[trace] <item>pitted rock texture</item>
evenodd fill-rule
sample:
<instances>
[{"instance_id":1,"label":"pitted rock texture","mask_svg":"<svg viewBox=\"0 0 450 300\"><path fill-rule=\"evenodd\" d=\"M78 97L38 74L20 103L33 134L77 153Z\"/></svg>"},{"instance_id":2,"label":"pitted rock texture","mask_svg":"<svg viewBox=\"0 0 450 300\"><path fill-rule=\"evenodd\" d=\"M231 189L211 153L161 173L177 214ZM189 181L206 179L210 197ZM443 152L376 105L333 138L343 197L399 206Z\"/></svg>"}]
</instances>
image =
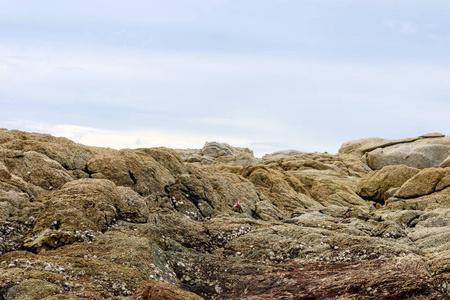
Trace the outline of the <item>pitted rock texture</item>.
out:
<instances>
[{"instance_id":1,"label":"pitted rock texture","mask_svg":"<svg viewBox=\"0 0 450 300\"><path fill-rule=\"evenodd\" d=\"M0 129L0 299L314 299L450 299L450 168L437 165L436 153L448 146L446 136L434 134L398 141L368 139L344 144L339 154L290 152L255 158L250 150L219 143L207 143L202 150L174 150L162 147L117 150L84 146L65 139L40 134ZM413 161L435 160L432 165L408 166L410 160L384 160L389 165L375 168L367 153L400 145L423 149L421 156ZM233 208L239 201L241 210Z\"/></svg>"}]
</instances>

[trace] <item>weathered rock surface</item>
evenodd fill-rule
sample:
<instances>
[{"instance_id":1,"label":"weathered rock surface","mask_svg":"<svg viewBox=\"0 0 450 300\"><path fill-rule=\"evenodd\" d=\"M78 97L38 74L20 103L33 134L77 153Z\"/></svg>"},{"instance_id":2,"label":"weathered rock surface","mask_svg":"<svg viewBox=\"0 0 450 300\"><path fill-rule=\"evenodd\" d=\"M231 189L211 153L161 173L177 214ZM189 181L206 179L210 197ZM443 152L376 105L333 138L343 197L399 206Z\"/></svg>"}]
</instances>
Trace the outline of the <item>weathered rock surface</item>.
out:
<instances>
[{"instance_id":1,"label":"weathered rock surface","mask_svg":"<svg viewBox=\"0 0 450 300\"><path fill-rule=\"evenodd\" d=\"M184 162L193 163L199 163L203 165L213 164L218 158L223 163L235 165L243 165L256 164L262 161L254 157L253 153L254 152L247 148L234 147L229 145L225 143L211 142L206 142L202 149L177 149L176 151L181 158Z\"/></svg>"},{"instance_id":2,"label":"weathered rock surface","mask_svg":"<svg viewBox=\"0 0 450 300\"><path fill-rule=\"evenodd\" d=\"M448 146L446 136L434 134L398 141L366 139L344 144L340 154L301 153L275 154L258 160L250 150L217 143L207 143L203 149L182 151L163 148L113 150L83 146L63 138L0 129L0 299L391 299L450 299L450 169L432 152ZM414 163L431 157L432 164L412 167L409 159L383 160L389 164L372 172L373 162L367 154L380 149L391 155L399 146L413 147L410 153L423 153ZM238 201L241 209L232 209Z\"/></svg>"},{"instance_id":3,"label":"weathered rock surface","mask_svg":"<svg viewBox=\"0 0 450 300\"><path fill-rule=\"evenodd\" d=\"M145 282L145 283L129 300L139 300L137 299L146 300L151 300L155 299L166 300L202 300L203 298L195 294L181 289L173 285L161 281L149 280Z\"/></svg>"},{"instance_id":4,"label":"weathered rock surface","mask_svg":"<svg viewBox=\"0 0 450 300\"><path fill-rule=\"evenodd\" d=\"M91 147L78 144L68 139L61 137L54 137L47 134L31 133L15 130L9 130L2 128L0 130L0 147L4 149L15 150L22 152L33 151L40 153L55 161L59 162L66 170L76 170L83 171L87 162L92 156L104 153L115 152L115 150L105 148ZM0 148L0 154L2 151Z\"/></svg>"},{"instance_id":5,"label":"weathered rock surface","mask_svg":"<svg viewBox=\"0 0 450 300\"><path fill-rule=\"evenodd\" d=\"M366 199L370 199L380 203L382 203L390 197L395 188L399 188L409 179L418 173L420 169L413 168L403 165L394 165L392 166L387 166L377 171L368 174L362 177L357 186L357 194Z\"/></svg>"},{"instance_id":6,"label":"weathered rock surface","mask_svg":"<svg viewBox=\"0 0 450 300\"><path fill-rule=\"evenodd\" d=\"M165 186L174 182L174 179L169 170L164 167L159 163L149 154L143 151L126 149L110 154L99 155L91 158L87 163L87 170L91 175L92 178L105 178L113 181L116 185L130 187L140 194L146 196L153 193L163 193Z\"/></svg>"},{"instance_id":7,"label":"weathered rock surface","mask_svg":"<svg viewBox=\"0 0 450 300\"><path fill-rule=\"evenodd\" d=\"M343 144L339 151L341 153L352 154L363 159L371 169L377 170L389 165L405 165L420 169L433 167L437 167L445 161L450 155L450 137L439 133L430 133L414 138L410 138L395 140L390 140L378 138L367 138L349 142Z\"/></svg>"},{"instance_id":8,"label":"weathered rock surface","mask_svg":"<svg viewBox=\"0 0 450 300\"><path fill-rule=\"evenodd\" d=\"M269 154L266 154L261 158L265 160L270 159L284 158L285 157L299 155L304 153L304 152L296 150L290 149L292 150L283 150L274 152Z\"/></svg>"},{"instance_id":9,"label":"weathered rock surface","mask_svg":"<svg viewBox=\"0 0 450 300\"><path fill-rule=\"evenodd\" d=\"M395 193L394 197L405 198L413 198L431 194L432 193L437 192L444 189L450 185L450 168L442 169L444 168L428 168L430 169L425 169L416 174L402 185L399 190Z\"/></svg>"}]
</instances>

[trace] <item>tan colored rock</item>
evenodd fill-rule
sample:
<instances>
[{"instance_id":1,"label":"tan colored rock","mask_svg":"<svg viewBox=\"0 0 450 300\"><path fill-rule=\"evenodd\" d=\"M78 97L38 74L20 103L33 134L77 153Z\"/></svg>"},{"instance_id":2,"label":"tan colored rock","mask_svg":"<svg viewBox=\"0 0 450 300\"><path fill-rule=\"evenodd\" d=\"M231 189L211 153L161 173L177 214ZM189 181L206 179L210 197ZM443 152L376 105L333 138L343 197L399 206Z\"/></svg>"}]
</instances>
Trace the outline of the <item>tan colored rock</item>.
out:
<instances>
[{"instance_id":1,"label":"tan colored rock","mask_svg":"<svg viewBox=\"0 0 450 300\"><path fill-rule=\"evenodd\" d=\"M247 180L239 176L227 172L223 172L214 166L209 167L199 168L192 166L189 173L177 176L175 183L166 187L166 191L171 198L171 203L177 211L196 219L200 219L205 217L209 217L220 212L229 212L231 207L237 202L240 202L243 210L247 214L251 215L255 208L255 203L259 201L259 197L252 184Z\"/></svg>"},{"instance_id":2,"label":"tan colored rock","mask_svg":"<svg viewBox=\"0 0 450 300\"><path fill-rule=\"evenodd\" d=\"M222 156L217 158L214 162L214 164L219 164L235 166L239 166L254 165L262 163L262 159L256 158L252 154L248 153L240 153L236 155Z\"/></svg>"},{"instance_id":3,"label":"tan colored rock","mask_svg":"<svg viewBox=\"0 0 450 300\"><path fill-rule=\"evenodd\" d=\"M398 211L386 211L383 215L384 219L392 221L396 223L404 228L408 227L412 227L416 225L417 221L424 212L415 210L400 210Z\"/></svg>"},{"instance_id":4,"label":"tan colored rock","mask_svg":"<svg viewBox=\"0 0 450 300\"><path fill-rule=\"evenodd\" d=\"M15 175L11 175L10 179L0 179L0 190L6 192L17 193L23 195L30 200L31 200L40 195L48 192L40 187L36 186L31 183L25 181L21 178ZM11 195L10 194L11 198L6 199L7 201L11 200L12 201L16 198Z\"/></svg>"},{"instance_id":5,"label":"tan colored rock","mask_svg":"<svg viewBox=\"0 0 450 300\"><path fill-rule=\"evenodd\" d=\"M418 197L430 194L436 191L436 187L439 183L446 175L447 173L450 174L450 169L436 168L428 168L421 171L411 178L404 183L399 190L395 193L394 197L405 198L411 198Z\"/></svg>"},{"instance_id":6,"label":"tan colored rock","mask_svg":"<svg viewBox=\"0 0 450 300\"><path fill-rule=\"evenodd\" d=\"M253 155L253 152L247 148L245 148L233 147L225 143L211 142L206 142L204 146L201 151L202 156L208 156L213 158L217 158L221 156L235 155L241 153L247 153Z\"/></svg>"},{"instance_id":7,"label":"tan colored rock","mask_svg":"<svg viewBox=\"0 0 450 300\"><path fill-rule=\"evenodd\" d=\"M36 199L36 203L41 206L36 216L36 222L33 231L38 233L47 228L54 228L67 231L87 230L100 231L105 231L108 227L119 215L117 209L118 204L121 200L120 194L116 186L110 180L92 179L82 179L65 184L61 189L49 194L42 195Z\"/></svg>"},{"instance_id":8,"label":"tan colored rock","mask_svg":"<svg viewBox=\"0 0 450 300\"><path fill-rule=\"evenodd\" d=\"M435 144L450 145L450 136L446 136L440 133L428 133L418 137L410 138L406 138L393 140L385 139L377 137L373 138L365 138L347 142L343 144L339 150L339 153L343 153L352 154L358 157L362 157L366 153L374 150L378 148L385 148L391 146L403 144Z\"/></svg>"},{"instance_id":9,"label":"tan colored rock","mask_svg":"<svg viewBox=\"0 0 450 300\"><path fill-rule=\"evenodd\" d=\"M379 223L374 229L371 233L374 236L378 236L384 238L392 238L396 239L399 238L404 237L408 234L403 230L402 226L395 222L389 221L384 221L386 222Z\"/></svg>"},{"instance_id":10,"label":"tan colored rock","mask_svg":"<svg viewBox=\"0 0 450 300\"><path fill-rule=\"evenodd\" d=\"M271 202L274 205L280 209L291 212L308 208L319 208L323 206L313 199L312 199L303 183L292 174L286 174L281 171L260 165L255 166L233 167L228 167L222 166L221 170L227 170L242 176L252 182L257 191L265 195Z\"/></svg>"},{"instance_id":11,"label":"tan colored rock","mask_svg":"<svg viewBox=\"0 0 450 300\"><path fill-rule=\"evenodd\" d=\"M181 158L183 162L194 163L198 163L202 165L209 165L214 163L217 159L221 159L221 163L233 165L245 165L259 163L261 159L256 159L254 156L253 151L247 148L234 147L229 145L225 143L211 142L206 142L202 149L176 149L176 151Z\"/></svg>"},{"instance_id":12,"label":"tan colored rock","mask_svg":"<svg viewBox=\"0 0 450 300\"><path fill-rule=\"evenodd\" d=\"M430 228L442 227L446 227L450 225L450 221L448 218L440 216L433 216L428 218L425 220L420 220L423 218L420 218L417 222L416 227L426 227Z\"/></svg>"},{"instance_id":13,"label":"tan colored rock","mask_svg":"<svg viewBox=\"0 0 450 300\"><path fill-rule=\"evenodd\" d=\"M7 180L11 178L11 174L10 174L8 169L5 165L3 161L0 161L0 179ZM2 158L5 160L6 160L6 158Z\"/></svg>"},{"instance_id":14,"label":"tan colored rock","mask_svg":"<svg viewBox=\"0 0 450 300\"><path fill-rule=\"evenodd\" d=\"M267 159L275 160L279 158L283 158L291 156L299 155L305 153L303 152L298 150L294 150L293 149L289 150L282 150L274 152L269 154L265 154L262 158L264 160L269 160Z\"/></svg>"},{"instance_id":15,"label":"tan colored rock","mask_svg":"<svg viewBox=\"0 0 450 300\"><path fill-rule=\"evenodd\" d=\"M446 169L446 173L445 175L439 182L436 186L435 189L436 192L440 191L450 186L450 167L449 167L447 168Z\"/></svg>"},{"instance_id":16,"label":"tan colored rock","mask_svg":"<svg viewBox=\"0 0 450 300\"><path fill-rule=\"evenodd\" d=\"M84 170L87 161L95 155L116 151L108 148L91 147L78 144L66 138L60 137L54 137L47 134L31 133L15 130L0 129L0 144L7 149L14 150L18 150L22 152L33 151L40 153L60 163L65 168L69 170Z\"/></svg>"},{"instance_id":17,"label":"tan colored rock","mask_svg":"<svg viewBox=\"0 0 450 300\"><path fill-rule=\"evenodd\" d=\"M310 194L313 199L325 206L333 205L344 206L355 205L368 206L367 202L357 195L353 186L343 180L336 180L332 178L328 178L320 176L307 176L301 180L312 180L313 184L309 191Z\"/></svg>"},{"instance_id":18,"label":"tan colored rock","mask_svg":"<svg viewBox=\"0 0 450 300\"><path fill-rule=\"evenodd\" d=\"M366 149L372 149L372 150L383 146L388 144L393 141L387 139L379 138L373 137L375 138L364 138L352 141L345 142L340 148L338 152L340 154L350 154L354 155L358 157L362 157L365 153Z\"/></svg>"},{"instance_id":19,"label":"tan colored rock","mask_svg":"<svg viewBox=\"0 0 450 300\"><path fill-rule=\"evenodd\" d=\"M279 166L278 167L286 171L316 170L320 171L324 171L328 170L338 176L349 176L360 177L370 171L370 169L358 159L352 155L346 154L341 154L333 155L325 153L303 153L303 154L275 159L266 159L264 163L265 165L273 167Z\"/></svg>"},{"instance_id":20,"label":"tan colored rock","mask_svg":"<svg viewBox=\"0 0 450 300\"><path fill-rule=\"evenodd\" d=\"M15 214L16 208L10 204L11 203L4 201L6 202L0 202L0 220L7 220L7 219Z\"/></svg>"},{"instance_id":21,"label":"tan colored rock","mask_svg":"<svg viewBox=\"0 0 450 300\"><path fill-rule=\"evenodd\" d=\"M151 300L155 299L162 300L200 300L205 299L193 293L183 290L178 287L171 284L160 281L152 280L147 280L141 288L134 293L132 297L128 298L131 300L136 300L140 299L145 300Z\"/></svg>"},{"instance_id":22,"label":"tan colored rock","mask_svg":"<svg viewBox=\"0 0 450 300\"><path fill-rule=\"evenodd\" d=\"M150 212L146 200L137 193L130 188L126 187L118 187L118 190L120 198L116 206L120 218L130 222L141 223L146 223L148 219Z\"/></svg>"},{"instance_id":23,"label":"tan colored rock","mask_svg":"<svg viewBox=\"0 0 450 300\"><path fill-rule=\"evenodd\" d=\"M269 200L264 200L266 201L261 201L256 203L255 208L255 216L261 219L266 221L271 220L277 221L285 219L287 217L285 213L284 213L270 202Z\"/></svg>"},{"instance_id":24,"label":"tan colored rock","mask_svg":"<svg viewBox=\"0 0 450 300\"><path fill-rule=\"evenodd\" d=\"M391 188L384 192L383 197L384 202L386 202L389 198L394 197L395 193L397 192L399 188L397 187L393 187L395 188Z\"/></svg>"},{"instance_id":25,"label":"tan colored rock","mask_svg":"<svg viewBox=\"0 0 450 300\"><path fill-rule=\"evenodd\" d=\"M183 162L192 163L201 163L203 158L203 157L201 153L201 149L177 149L175 150ZM215 160L211 159L209 164L213 163L214 161Z\"/></svg>"},{"instance_id":26,"label":"tan colored rock","mask_svg":"<svg viewBox=\"0 0 450 300\"><path fill-rule=\"evenodd\" d=\"M404 202L412 209L418 210L427 211L438 209L450 208L450 188L446 188L438 192L431 193L431 194L418 197L414 198L404 199Z\"/></svg>"},{"instance_id":27,"label":"tan colored rock","mask_svg":"<svg viewBox=\"0 0 450 300\"><path fill-rule=\"evenodd\" d=\"M74 243L78 241L82 241L81 235L76 233L72 231L66 231L46 229L39 233L37 237L30 238L24 242L23 247L25 249L27 249L37 253L57 248L65 245Z\"/></svg>"},{"instance_id":28,"label":"tan colored rock","mask_svg":"<svg viewBox=\"0 0 450 300\"><path fill-rule=\"evenodd\" d=\"M168 170L160 164L149 154L145 152L136 150L125 149L109 154L95 156L87 162L87 168L93 178L105 178L113 181L116 185L121 186L130 187L141 195L145 195L164 193L164 186L174 183L174 178Z\"/></svg>"},{"instance_id":29,"label":"tan colored rock","mask_svg":"<svg viewBox=\"0 0 450 300\"><path fill-rule=\"evenodd\" d=\"M311 197L322 205L327 206L333 205L342 206L360 205L364 206L371 205L356 194L356 190L358 181L358 178L343 175L339 173L317 170L311 169L313 170L306 170L299 172L291 172L306 188Z\"/></svg>"},{"instance_id":30,"label":"tan colored rock","mask_svg":"<svg viewBox=\"0 0 450 300\"><path fill-rule=\"evenodd\" d=\"M355 193L358 178L368 171L362 162L352 155L334 155L318 153L304 153L304 154L272 160L266 160L263 165L247 166L240 168L224 167L220 168L240 175L250 180L258 191L265 195L276 207L289 212L300 211L306 209L319 209L324 206L335 205L360 205L364 206L369 205Z\"/></svg>"},{"instance_id":31,"label":"tan colored rock","mask_svg":"<svg viewBox=\"0 0 450 300\"><path fill-rule=\"evenodd\" d=\"M349 154L304 153L299 155L269 159L255 165L240 166L240 157L252 158L243 152L216 158L200 155L202 160L211 160L212 165L186 164L172 149L160 148L99 152L89 156L90 166L70 169L65 164L63 169L74 179L90 176L95 178L72 180L49 192L23 179L4 162L2 153L46 152L46 143L61 145L54 138L0 130L0 145L34 147L29 149L0 148L0 202L6 212L0 220L0 295L5 296L16 286L24 286L29 279L57 285L61 293L49 295L47 299L126 299L133 294L137 297L164 297L173 293L185 299L188 292L210 299L390 299L396 298L427 299L446 299L448 292L442 284L450 279L447 254L450 249L450 186L446 168L425 169L420 172L404 166L395 166L365 175L371 171L357 156ZM364 180L377 174L381 177L373 182L376 196L387 198L385 205L374 209L375 202L363 199L356 192ZM413 198L397 198L393 193L407 187L407 181L396 183L397 178L413 172L418 190ZM418 138L414 143L432 144L446 139L438 134ZM170 284L166 290L145 283L149 278ZM232 207L238 200L243 212L232 211ZM73 157L67 143L64 158ZM431 185L432 192L424 195Z\"/></svg>"},{"instance_id":32,"label":"tan colored rock","mask_svg":"<svg viewBox=\"0 0 450 300\"><path fill-rule=\"evenodd\" d=\"M170 172L173 176L180 174L186 173L187 169L182 160L179 156L175 150L169 148L161 147L154 148L140 148L135 150L141 151L148 154L156 161Z\"/></svg>"},{"instance_id":33,"label":"tan colored rock","mask_svg":"<svg viewBox=\"0 0 450 300\"><path fill-rule=\"evenodd\" d=\"M25 152L13 151L8 150L4 159L4 164L11 174L15 174L24 180L32 184L47 190L57 189L66 183L73 180L71 176L67 172L57 161L53 160L42 154L32 151Z\"/></svg>"},{"instance_id":34,"label":"tan colored rock","mask_svg":"<svg viewBox=\"0 0 450 300\"><path fill-rule=\"evenodd\" d=\"M379 170L364 175L359 182L357 188L356 193L363 198L373 200L380 203L384 203L385 199L385 193L391 189L400 187L409 179L418 173L420 169L413 168L403 165L396 165L392 166L387 166Z\"/></svg>"},{"instance_id":35,"label":"tan colored rock","mask_svg":"<svg viewBox=\"0 0 450 300\"><path fill-rule=\"evenodd\" d=\"M231 146L225 143L211 142L206 142L204 146L201 151L202 156L208 156L213 158L217 158L221 156L226 156L235 154Z\"/></svg>"},{"instance_id":36,"label":"tan colored rock","mask_svg":"<svg viewBox=\"0 0 450 300\"><path fill-rule=\"evenodd\" d=\"M22 192L15 189L8 190L4 189L0 189L0 203L3 202L9 203L9 204L18 209L22 209L23 208L28 204L29 204L30 198L27 194ZM0 188L2 187L0 184Z\"/></svg>"},{"instance_id":37,"label":"tan colored rock","mask_svg":"<svg viewBox=\"0 0 450 300\"><path fill-rule=\"evenodd\" d=\"M445 137L445 135L441 133L435 132L433 133L428 133L420 136L420 138L436 138Z\"/></svg>"},{"instance_id":38,"label":"tan colored rock","mask_svg":"<svg viewBox=\"0 0 450 300\"><path fill-rule=\"evenodd\" d=\"M450 167L450 156L446 158L446 159L438 166L443 168Z\"/></svg>"}]
</instances>

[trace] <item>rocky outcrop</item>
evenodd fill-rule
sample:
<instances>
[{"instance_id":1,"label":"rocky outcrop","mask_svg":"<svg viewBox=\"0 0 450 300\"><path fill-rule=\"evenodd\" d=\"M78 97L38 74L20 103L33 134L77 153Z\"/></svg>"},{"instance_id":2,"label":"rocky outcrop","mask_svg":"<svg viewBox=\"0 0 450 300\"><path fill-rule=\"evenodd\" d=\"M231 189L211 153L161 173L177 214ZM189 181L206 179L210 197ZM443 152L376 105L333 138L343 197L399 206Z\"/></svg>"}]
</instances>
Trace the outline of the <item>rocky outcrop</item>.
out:
<instances>
[{"instance_id":1,"label":"rocky outcrop","mask_svg":"<svg viewBox=\"0 0 450 300\"><path fill-rule=\"evenodd\" d=\"M357 187L357 194L363 198L373 200L377 202L382 203L393 195L394 192L398 190L406 181L418 173L420 169L413 168L403 165L394 165L392 166L387 166L377 171L369 173L360 180Z\"/></svg>"},{"instance_id":2,"label":"rocky outcrop","mask_svg":"<svg viewBox=\"0 0 450 300\"><path fill-rule=\"evenodd\" d=\"M86 163L92 156L104 153L114 152L115 150L105 148L91 147L78 144L68 139L61 137L54 137L47 134L31 133L15 130L9 130L2 128L0 130L0 146L4 149L14 150L23 152L32 151L40 153L57 162L67 170L76 170L75 175L76 174L84 170Z\"/></svg>"},{"instance_id":3,"label":"rocky outcrop","mask_svg":"<svg viewBox=\"0 0 450 300\"><path fill-rule=\"evenodd\" d=\"M225 143L211 142L206 142L202 149L178 149L176 150L178 154L184 162L193 163L199 163L203 165L213 164L218 159L223 163L235 165L245 165L256 164L260 162L261 160L254 157L253 153L254 152L247 148L234 147L229 145Z\"/></svg>"},{"instance_id":4,"label":"rocky outcrop","mask_svg":"<svg viewBox=\"0 0 450 300\"><path fill-rule=\"evenodd\" d=\"M343 153L352 154L363 159L371 169L377 170L389 165L405 165L420 169L433 167L437 167L445 161L450 156L450 137L439 133L430 133L415 138L411 138L395 140L389 140L378 138L368 138L344 143L338 153Z\"/></svg>"},{"instance_id":5,"label":"rocky outcrop","mask_svg":"<svg viewBox=\"0 0 450 300\"><path fill-rule=\"evenodd\" d=\"M57 161L53 160L42 154L34 151L21 152L17 151L4 150L3 160L4 170L8 172L12 175L15 175L32 184L46 190L51 190L55 188L59 188L66 183L73 180L69 174Z\"/></svg>"},{"instance_id":6,"label":"rocky outcrop","mask_svg":"<svg viewBox=\"0 0 450 300\"><path fill-rule=\"evenodd\" d=\"M372 172L362 177L358 185L357 193L363 198L369 200L375 200L380 203L385 203L387 207L393 208L411 209L423 211L450 207L450 168L429 168L421 170L399 165L385 167L380 170Z\"/></svg>"},{"instance_id":7,"label":"rocky outcrop","mask_svg":"<svg viewBox=\"0 0 450 300\"><path fill-rule=\"evenodd\" d=\"M146 196L157 193L163 193L165 186L174 182L175 180L170 171L159 163L149 154L143 151L137 150L125 149L109 154L105 154L94 156L87 162L86 169L92 178L102 178L112 180L116 185L130 187L141 195Z\"/></svg>"},{"instance_id":8,"label":"rocky outcrop","mask_svg":"<svg viewBox=\"0 0 450 300\"><path fill-rule=\"evenodd\" d=\"M262 158L264 160L281 158L298 155L303 154L304 152L296 150L290 149L292 150L283 150L274 152L269 154L265 154Z\"/></svg>"},{"instance_id":9,"label":"rocky outcrop","mask_svg":"<svg viewBox=\"0 0 450 300\"><path fill-rule=\"evenodd\" d=\"M2 129L0 133L0 299L306 299L448 299L450 295L450 170L445 167L414 167L388 160L392 164L373 171L360 156L377 150L403 145L413 146L445 144L445 137L436 134L394 143L379 138L343 144L343 152L335 155L324 153L294 153L255 158L250 150L217 143L208 143L197 152L155 148L113 150L83 146L62 138ZM422 149L425 157L432 154Z\"/></svg>"},{"instance_id":10,"label":"rocky outcrop","mask_svg":"<svg viewBox=\"0 0 450 300\"><path fill-rule=\"evenodd\" d=\"M450 168L443 169L441 168L429 168L421 171L404 183L400 188L395 194L396 197L403 198L411 198L418 197L430 194L444 189L450 185Z\"/></svg>"}]
</instances>

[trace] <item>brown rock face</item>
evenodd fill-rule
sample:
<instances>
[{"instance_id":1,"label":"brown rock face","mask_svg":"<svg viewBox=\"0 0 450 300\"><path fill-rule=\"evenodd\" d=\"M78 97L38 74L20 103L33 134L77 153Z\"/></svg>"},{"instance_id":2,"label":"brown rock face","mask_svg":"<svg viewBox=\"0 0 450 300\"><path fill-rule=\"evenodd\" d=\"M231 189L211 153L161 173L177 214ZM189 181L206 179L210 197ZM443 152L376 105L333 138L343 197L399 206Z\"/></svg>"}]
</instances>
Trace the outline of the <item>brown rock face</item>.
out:
<instances>
[{"instance_id":1,"label":"brown rock face","mask_svg":"<svg viewBox=\"0 0 450 300\"><path fill-rule=\"evenodd\" d=\"M203 298L195 294L181 289L173 285L159 281L151 280L145 281L145 283L129 300L136 300L140 299L145 300L151 300L155 299L166 300L202 300Z\"/></svg>"},{"instance_id":2,"label":"brown rock face","mask_svg":"<svg viewBox=\"0 0 450 300\"><path fill-rule=\"evenodd\" d=\"M169 170L160 165L152 156L142 151L126 149L114 153L95 156L87 162L87 169L93 178L107 178L114 182L116 185L130 187L140 194L146 196L153 193L163 193L164 187L168 184L172 183L174 179Z\"/></svg>"},{"instance_id":3,"label":"brown rock face","mask_svg":"<svg viewBox=\"0 0 450 300\"><path fill-rule=\"evenodd\" d=\"M45 134L31 133L14 130L0 129L0 145L5 149L14 150L22 152L33 151L40 153L61 164L66 170L84 170L87 161L93 156L102 153L114 152L114 150L110 149L94 147L90 147L78 144L65 138L55 137Z\"/></svg>"},{"instance_id":4,"label":"brown rock face","mask_svg":"<svg viewBox=\"0 0 450 300\"><path fill-rule=\"evenodd\" d=\"M10 173L15 175L34 185L42 188L46 190L58 189L59 188L66 183L73 180L67 171L57 162L40 153L32 151L23 152L11 151L5 151L4 161L3 163Z\"/></svg>"},{"instance_id":5,"label":"brown rock face","mask_svg":"<svg viewBox=\"0 0 450 300\"><path fill-rule=\"evenodd\" d=\"M39 232L46 228L57 227L57 229L72 231L81 230L105 231L112 222L118 215L117 208L120 198L118 189L110 180L90 179L81 179L67 184L61 188L61 189L42 196L36 199L36 203L41 205L39 212L35 217L36 221L33 230Z\"/></svg>"},{"instance_id":6,"label":"brown rock face","mask_svg":"<svg viewBox=\"0 0 450 300\"><path fill-rule=\"evenodd\" d=\"M450 299L450 171L441 160L449 144L443 134L428 134L417 138L392 141L380 139L366 139L343 144L341 154L286 152L255 158L250 150L219 143L207 143L203 149L186 151L161 148L115 150L82 146L64 138L0 129L0 299L311 299ZM411 162L423 164L412 168Z\"/></svg>"}]
</instances>

